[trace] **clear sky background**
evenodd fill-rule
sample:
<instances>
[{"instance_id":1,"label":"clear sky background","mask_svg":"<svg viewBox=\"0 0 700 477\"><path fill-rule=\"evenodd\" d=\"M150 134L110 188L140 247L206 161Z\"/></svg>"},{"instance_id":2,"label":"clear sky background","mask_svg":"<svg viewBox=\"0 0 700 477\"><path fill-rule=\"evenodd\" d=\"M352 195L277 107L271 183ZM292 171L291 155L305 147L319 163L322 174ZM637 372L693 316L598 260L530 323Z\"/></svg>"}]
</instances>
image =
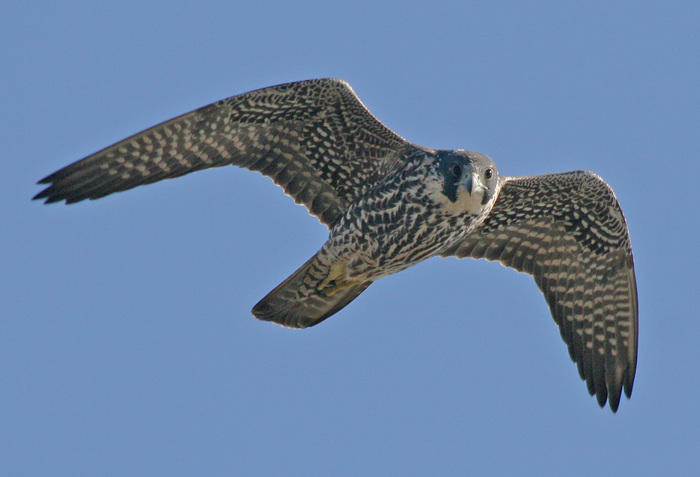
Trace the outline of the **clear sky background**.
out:
<instances>
[{"instance_id":1,"label":"clear sky background","mask_svg":"<svg viewBox=\"0 0 700 477\"><path fill-rule=\"evenodd\" d=\"M698 157L700 149L700 2L377 2L165 2L124 0L117 2L3 2L0 8L0 317L0 475L462 475L688 475L700 472L700 315L698 307ZM311 256L325 242L327 230L263 176L231 167L207 171L71 206L31 203L39 178L135 132L218 99L278 83L324 76L346 78L378 119L409 140L429 147L470 149L489 154L507 176L587 169L597 172L613 186L628 220L635 254L640 306L639 362L633 397L622 401L616 416L589 396L532 277L484 261L435 258L380 281L333 318L310 330L289 330L253 319L249 308Z\"/></svg>"}]
</instances>

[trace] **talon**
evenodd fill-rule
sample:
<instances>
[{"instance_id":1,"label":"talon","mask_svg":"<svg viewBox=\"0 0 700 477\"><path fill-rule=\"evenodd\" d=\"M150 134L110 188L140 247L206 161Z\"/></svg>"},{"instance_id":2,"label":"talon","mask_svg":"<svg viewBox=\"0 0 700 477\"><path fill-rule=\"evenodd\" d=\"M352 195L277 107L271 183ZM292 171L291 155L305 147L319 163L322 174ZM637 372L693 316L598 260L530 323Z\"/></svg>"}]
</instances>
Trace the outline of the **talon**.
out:
<instances>
[{"instance_id":1,"label":"talon","mask_svg":"<svg viewBox=\"0 0 700 477\"><path fill-rule=\"evenodd\" d=\"M322 292L327 296L331 296L340 290L350 287L358 283L357 281L347 280L345 273L346 264L343 262L335 262L330 266L329 275L321 283L317 289Z\"/></svg>"}]
</instances>

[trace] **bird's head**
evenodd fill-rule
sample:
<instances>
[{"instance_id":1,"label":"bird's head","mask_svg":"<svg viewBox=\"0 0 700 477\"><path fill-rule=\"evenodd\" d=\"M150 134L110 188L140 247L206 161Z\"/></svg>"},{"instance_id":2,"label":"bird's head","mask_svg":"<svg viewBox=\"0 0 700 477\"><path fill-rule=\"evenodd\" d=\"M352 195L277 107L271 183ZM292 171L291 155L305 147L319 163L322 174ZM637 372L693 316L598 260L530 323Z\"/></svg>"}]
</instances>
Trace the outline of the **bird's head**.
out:
<instances>
[{"instance_id":1,"label":"bird's head","mask_svg":"<svg viewBox=\"0 0 700 477\"><path fill-rule=\"evenodd\" d=\"M498 174L495 164L492 159L485 155L473 151L457 150L437 151L438 170L442 185L441 193L445 200L440 200L447 212L454 213L462 213L467 212L473 215L480 214L497 192Z\"/></svg>"}]
</instances>

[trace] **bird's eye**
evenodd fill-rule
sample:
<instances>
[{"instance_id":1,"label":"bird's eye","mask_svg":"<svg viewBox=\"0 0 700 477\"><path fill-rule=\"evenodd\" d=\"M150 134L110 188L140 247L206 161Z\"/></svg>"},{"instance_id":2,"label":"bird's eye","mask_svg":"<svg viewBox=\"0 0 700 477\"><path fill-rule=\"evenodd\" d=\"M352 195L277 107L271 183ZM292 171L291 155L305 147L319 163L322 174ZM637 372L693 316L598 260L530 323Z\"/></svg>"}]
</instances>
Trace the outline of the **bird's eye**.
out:
<instances>
[{"instance_id":1,"label":"bird's eye","mask_svg":"<svg viewBox=\"0 0 700 477\"><path fill-rule=\"evenodd\" d=\"M454 165L452 168L452 172L454 176L459 177L461 177L462 171L462 169L460 165Z\"/></svg>"},{"instance_id":2,"label":"bird's eye","mask_svg":"<svg viewBox=\"0 0 700 477\"><path fill-rule=\"evenodd\" d=\"M485 175L486 179L491 179L493 176L493 169L489 168L487 170L486 168Z\"/></svg>"}]
</instances>

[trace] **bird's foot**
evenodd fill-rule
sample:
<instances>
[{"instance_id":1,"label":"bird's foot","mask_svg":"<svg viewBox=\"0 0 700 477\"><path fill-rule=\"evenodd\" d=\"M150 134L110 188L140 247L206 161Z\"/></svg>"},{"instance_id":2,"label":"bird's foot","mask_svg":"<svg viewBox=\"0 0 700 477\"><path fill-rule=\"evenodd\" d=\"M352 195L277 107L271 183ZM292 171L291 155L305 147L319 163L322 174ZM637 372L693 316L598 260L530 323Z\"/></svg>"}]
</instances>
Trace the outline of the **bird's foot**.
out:
<instances>
[{"instance_id":1,"label":"bird's foot","mask_svg":"<svg viewBox=\"0 0 700 477\"><path fill-rule=\"evenodd\" d=\"M322 292L327 296L331 296L342 289L350 287L359 283L359 281L353 280L348 280L345 272L346 270L346 266L345 262L335 262L330 267L329 274L321 283L317 289Z\"/></svg>"}]
</instances>

